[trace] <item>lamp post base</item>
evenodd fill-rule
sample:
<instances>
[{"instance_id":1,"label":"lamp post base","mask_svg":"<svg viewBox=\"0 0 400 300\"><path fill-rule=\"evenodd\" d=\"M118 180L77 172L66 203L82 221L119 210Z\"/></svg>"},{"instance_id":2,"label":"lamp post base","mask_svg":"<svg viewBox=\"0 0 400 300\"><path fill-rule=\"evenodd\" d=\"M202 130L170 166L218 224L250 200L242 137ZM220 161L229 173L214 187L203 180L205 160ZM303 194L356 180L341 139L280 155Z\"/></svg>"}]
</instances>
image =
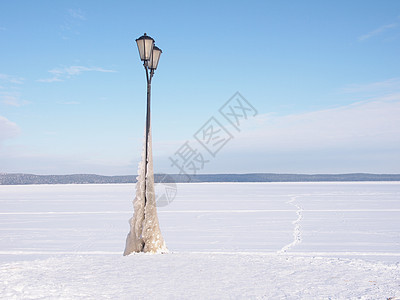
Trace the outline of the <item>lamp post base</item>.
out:
<instances>
[{"instance_id":1,"label":"lamp post base","mask_svg":"<svg viewBox=\"0 0 400 300\"><path fill-rule=\"evenodd\" d=\"M130 228L126 241L124 255L128 255L134 252L163 253L167 253L168 251L160 230L155 199L154 178L153 166L152 149L151 129L150 128L148 139L148 147L143 147L142 161L139 164L138 174L136 186L136 195L133 203L134 205L134 216L129 220ZM147 150L147 169L146 166L146 148Z\"/></svg>"}]
</instances>

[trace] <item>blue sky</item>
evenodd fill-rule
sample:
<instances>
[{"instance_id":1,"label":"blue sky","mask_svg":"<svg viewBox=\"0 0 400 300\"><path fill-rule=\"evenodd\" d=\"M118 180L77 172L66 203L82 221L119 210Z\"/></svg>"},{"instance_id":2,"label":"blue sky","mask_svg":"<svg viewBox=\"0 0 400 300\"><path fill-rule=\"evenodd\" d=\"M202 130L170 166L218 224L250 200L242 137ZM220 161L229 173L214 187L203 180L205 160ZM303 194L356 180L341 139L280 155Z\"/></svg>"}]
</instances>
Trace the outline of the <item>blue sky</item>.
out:
<instances>
[{"instance_id":1,"label":"blue sky","mask_svg":"<svg viewBox=\"0 0 400 300\"><path fill-rule=\"evenodd\" d=\"M183 157L179 151L188 141L194 158L203 157L203 164L198 165L197 173L237 173L260 172L293 173L344 173L353 172L400 173L400 1L150 1L1 1L0 10L0 172L17 172L45 174L94 173L109 175L135 174L141 153L145 120L146 85L144 72L134 40L146 31L163 51L152 85L152 119L154 164L155 172L178 173L180 169L170 164L174 157ZM213 157L194 136L213 115L232 136ZM242 119L239 132L217 111L238 91L257 111Z\"/></svg>"}]
</instances>

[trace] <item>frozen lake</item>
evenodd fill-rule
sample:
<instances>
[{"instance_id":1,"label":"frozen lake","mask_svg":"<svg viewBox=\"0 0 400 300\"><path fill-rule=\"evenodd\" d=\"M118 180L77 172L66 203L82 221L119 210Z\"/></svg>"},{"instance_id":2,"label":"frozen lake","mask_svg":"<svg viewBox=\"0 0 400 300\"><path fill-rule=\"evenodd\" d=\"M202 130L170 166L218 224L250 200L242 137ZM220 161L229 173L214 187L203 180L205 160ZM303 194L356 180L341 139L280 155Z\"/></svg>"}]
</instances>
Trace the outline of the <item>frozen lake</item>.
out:
<instances>
[{"instance_id":1,"label":"frozen lake","mask_svg":"<svg viewBox=\"0 0 400 300\"><path fill-rule=\"evenodd\" d=\"M400 182L380 183L219 183L177 184L177 197L169 206L159 207L160 226L171 254L134 254L122 257L126 236L129 230L128 220L133 214L134 184L108 185L56 185L0 186L0 299L255 299L400 299ZM158 185L162 195L166 186Z\"/></svg>"},{"instance_id":2,"label":"frozen lake","mask_svg":"<svg viewBox=\"0 0 400 300\"><path fill-rule=\"evenodd\" d=\"M170 205L158 208L161 229L169 250L173 252L198 252L286 254L291 255L361 258L386 262L400 262L400 182L368 182L364 183L189 183L177 185L177 196ZM126 236L129 230L128 221L133 211L132 202L135 188L133 184L112 184L108 185L48 185L0 186L0 261L11 261L47 257L51 255L78 254L98 254L111 255L122 254Z\"/></svg>"}]
</instances>

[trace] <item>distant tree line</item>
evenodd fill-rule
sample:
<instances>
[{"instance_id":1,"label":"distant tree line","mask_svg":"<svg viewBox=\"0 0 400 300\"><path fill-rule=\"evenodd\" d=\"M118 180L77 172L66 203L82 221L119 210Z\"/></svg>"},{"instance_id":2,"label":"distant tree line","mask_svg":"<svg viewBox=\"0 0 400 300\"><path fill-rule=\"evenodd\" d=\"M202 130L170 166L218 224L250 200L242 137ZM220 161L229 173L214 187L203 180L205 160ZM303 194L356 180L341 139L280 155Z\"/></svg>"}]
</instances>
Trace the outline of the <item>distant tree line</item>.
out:
<instances>
[{"instance_id":1,"label":"distant tree line","mask_svg":"<svg viewBox=\"0 0 400 300\"><path fill-rule=\"evenodd\" d=\"M373 174L363 173L341 174L316 174L312 175L302 174L285 174L263 173L253 173L251 174L200 174L196 175L172 174L155 174L155 182L174 182L178 183L197 182L338 182L361 181L400 181L400 174ZM136 175L114 176L106 176L90 174L54 175L40 175L16 173L0 173L0 185L15 185L38 184L101 184L124 183L136 183Z\"/></svg>"}]
</instances>

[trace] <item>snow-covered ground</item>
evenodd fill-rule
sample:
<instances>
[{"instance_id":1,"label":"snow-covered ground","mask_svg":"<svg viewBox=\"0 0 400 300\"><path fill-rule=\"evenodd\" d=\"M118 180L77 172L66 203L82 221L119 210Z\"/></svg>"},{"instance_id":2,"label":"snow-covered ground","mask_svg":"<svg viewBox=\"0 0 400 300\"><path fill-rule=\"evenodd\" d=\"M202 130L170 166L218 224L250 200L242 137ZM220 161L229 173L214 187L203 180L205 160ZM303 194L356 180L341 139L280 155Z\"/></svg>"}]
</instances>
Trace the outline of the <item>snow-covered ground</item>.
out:
<instances>
[{"instance_id":1,"label":"snow-covered ground","mask_svg":"<svg viewBox=\"0 0 400 300\"><path fill-rule=\"evenodd\" d=\"M216 183L178 184L177 196L170 205L158 208L159 220L164 238L171 253L158 255L138 254L122 257L126 236L129 230L128 220L132 215L133 184L109 185L56 185L0 186L0 298L13 299L61 298L66 299L92 298L135 299L145 298L192 299L254 298L277 299L384 299L400 297L400 182L378 182L374 183Z\"/></svg>"}]
</instances>

